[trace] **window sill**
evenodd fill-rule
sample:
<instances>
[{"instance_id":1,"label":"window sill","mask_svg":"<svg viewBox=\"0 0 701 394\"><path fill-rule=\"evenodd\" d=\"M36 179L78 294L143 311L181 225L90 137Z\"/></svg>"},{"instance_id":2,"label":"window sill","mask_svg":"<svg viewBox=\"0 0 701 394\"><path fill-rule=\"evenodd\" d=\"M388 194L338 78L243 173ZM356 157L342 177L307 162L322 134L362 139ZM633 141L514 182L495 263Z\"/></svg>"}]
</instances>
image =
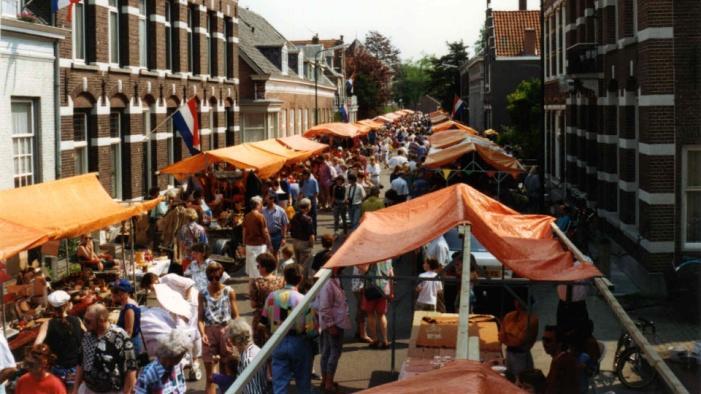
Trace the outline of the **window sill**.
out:
<instances>
[{"instance_id":1,"label":"window sill","mask_svg":"<svg viewBox=\"0 0 701 394\"><path fill-rule=\"evenodd\" d=\"M130 74L131 72L132 71L126 68L122 68L117 66L110 66L109 68L109 72L114 73L126 74Z\"/></svg>"}]
</instances>

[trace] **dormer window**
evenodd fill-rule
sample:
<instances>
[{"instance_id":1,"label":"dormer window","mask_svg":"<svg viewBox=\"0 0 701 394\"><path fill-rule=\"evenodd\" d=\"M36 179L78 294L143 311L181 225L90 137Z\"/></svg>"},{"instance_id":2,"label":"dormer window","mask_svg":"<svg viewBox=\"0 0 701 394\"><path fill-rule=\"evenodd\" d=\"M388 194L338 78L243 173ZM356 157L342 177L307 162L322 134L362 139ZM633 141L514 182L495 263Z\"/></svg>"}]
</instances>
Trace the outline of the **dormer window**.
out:
<instances>
[{"instance_id":1,"label":"dormer window","mask_svg":"<svg viewBox=\"0 0 701 394\"><path fill-rule=\"evenodd\" d=\"M281 71L283 75L288 75L289 71L288 70L288 50L287 45L283 45L281 51Z\"/></svg>"},{"instance_id":2,"label":"dormer window","mask_svg":"<svg viewBox=\"0 0 701 394\"><path fill-rule=\"evenodd\" d=\"M298 56L297 67L297 73L300 78L304 78L304 55L303 50L300 50L297 56Z\"/></svg>"}]
</instances>

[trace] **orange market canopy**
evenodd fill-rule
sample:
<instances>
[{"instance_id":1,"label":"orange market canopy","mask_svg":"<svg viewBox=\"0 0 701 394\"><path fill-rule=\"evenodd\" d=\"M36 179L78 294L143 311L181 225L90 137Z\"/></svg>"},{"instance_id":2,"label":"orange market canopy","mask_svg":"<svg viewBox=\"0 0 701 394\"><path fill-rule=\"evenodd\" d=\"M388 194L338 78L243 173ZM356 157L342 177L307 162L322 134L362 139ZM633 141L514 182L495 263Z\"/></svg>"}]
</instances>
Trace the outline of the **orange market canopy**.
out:
<instances>
[{"instance_id":1,"label":"orange market canopy","mask_svg":"<svg viewBox=\"0 0 701 394\"><path fill-rule=\"evenodd\" d=\"M28 238L22 241L30 247L39 245L38 240L30 241L33 236L39 237L44 234L51 240L74 237L120 222L147 211L155 206L160 199L156 199L128 206L121 205L113 200L100 183L95 173L91 173L14 189L0 191L0 219L13 223L25 223L35 230L34 235L29 236L32 231L24 230Z\"/></svg>"},{"instance_id":2,"label":"orange market canopy","mask_svg":"<svg viewBox=\"0 0 701 394\"><path fill-rule=\"evenodd\" d=\"M380 116L376 116L376 117L372 119L374 121L387 123L391 123L395 120L393 118L389 117L386 115L382 115Z\"/></svg>"},{"instance_id":3,"label":"orange market canopy","mask_svg":"<svg viewBox=\"0 0 701 394\"><path fill-rule=\"evenodd\" d=\"M368 134L372 129L371 127L362 123L357 122L353 124L358 130L358 135L362 136Z\"/></svg>"},{"instance_id":4,"label":"orange market canopy","mask_svg":"<svg viewBox=\"0 0 701 394\"><path fill-rule=\"evenodd\" d=\"M0 261L5 260L24 250L30 249L39 246L48 240L48 234L42 230L26 227L0 218L0 234L3 234L0 238Z\"/></svg>"},{"instance_id":5,"label":"orange market canopy","mask_svg":"<svg viewBox=\"0 0 701 394\"><path fill-rule=\"evenodd\" d=\"M384 127L384 123L376 121L369 119L365 119L357 122L357 123L365 125L371 127L371 129L377 130L380 129Z\"/></svg>"},{"instance_id":6,"label":"orange market canopy","mask_svg":"<svg viewBox=\"0 0 701 394\"><path fill-rule=\"evenodd\" d=\"M294 135L290 136L284 137L276 139L278 142L290 148L298 151L311 152L312 155L317 154L323 151L328 148L328 145L311 140L300 135Z\"/></svg>"},{"instance_id":7,"label":"orange market canopy","mask_svg":"<svg viewBox=\"0 0 701 394\"><path fill-rule=\"evenodd\" d=\"M413 376L406 379L377 386L361 392L368 394L380 393L385 394L418 394L431 393L450 394L457 393L492 394L524 394L528 393L494 371L487 365L478 362L465 360L454 360L443 367Z\"/></svg>"},{"instance_id":8,"label":"orange market canopy","mask_svg":"<svg viewBox=\"0 0 701 394\"><path fill-rule=\"evenodd\" d=\"M495 143L487 139L477 136L466 135L461 131L455 130L451 130L437 134L445 137L438 140L444 142L440 145L431 147L424 163L425 167L434 169L454 162L462 156L469 153L475 152L488 164L498 171L506 172L515 175L525 170L517 159L510 155ZM435 141L439 138L435 136Z\"/></svg>"},{"instance_id":9,"label":"orange market canopy","mask_svg":"<svg viewBox=\"0 0 701 394\"><path fill-rule=\"evenodd\" d=\"M386 260L420 248L457 225L469 222L476 239L503 264L519 276L533 280L574 281L586 279L601 275L598 269L589 263L574 264L573 255L564 249L558 240L553 237L551 225L556 219L546 215L523 215L483 194L466 184L457 184L403 203L365 214L359 226L348 238L326 264L325 268L352 266Z\"/></svg>"},{"instance_id":10,"label":"orange market canopy","mask_svg":"<svg viewBox=\"0 0 701 394\"><path fill-rule=\"evenodd\" d=\"M477 131L468 126L456 121L450 120L451 121L444 122L434 126L430 129L435 133L444 131L452 129L456 129L461 130L471 135L480 135Z\"/></svg>"},{"instance_id":11,"label":"orange market canopy","mask_svg":"<svg viewBox=\"0 0 701 394\"><path fill-rule=\"evenodd\" d=\"M203 172L211 165L221 163L227 163L237 168L244 170L254 170L260 178L265 179L277 173L284 165L286 161L284 157L258 149L250 144L241 144L238 145L202 152L161 169L159 173L175 175L181 177Z\"/></svg>"},{"instance_id":12,"label":"orange market canopy","mask_svg":"<svg viewBox=\"0 0 701 394\"><path fill-rule=\"evenodd\" d=\"M352 124L346 123L335 122L331 123L320 124L307 130L303 133L304 137L311 138L323 135L340 137L345 138L353 138L358 136L358 128Z\"/></svg>"},{"instance_id":13,"label":"orange market canopy","mask_svg":"<svg viewBox=\"0 0 701 394\"><path fill-rule=\"evenodd\" d=\"M269 139L267 140L250 143L251 146L264 152L282 157L286 160L286 164L294 164L306 160L314 153L306 151L299 151L288 148L274 139Z\"/></svg>"},{"instance_id":14,"label":"orange market canopy","mask_svg":"<svg viewBox=\"0 0 701 394\"><path fill-rule=\"evenodd\" d=\"M440 113L433 115L433 113L430 117L430 120L433 125L436 125L449 120L449 117L444 113Z\"/></svg>"}]
</instances>

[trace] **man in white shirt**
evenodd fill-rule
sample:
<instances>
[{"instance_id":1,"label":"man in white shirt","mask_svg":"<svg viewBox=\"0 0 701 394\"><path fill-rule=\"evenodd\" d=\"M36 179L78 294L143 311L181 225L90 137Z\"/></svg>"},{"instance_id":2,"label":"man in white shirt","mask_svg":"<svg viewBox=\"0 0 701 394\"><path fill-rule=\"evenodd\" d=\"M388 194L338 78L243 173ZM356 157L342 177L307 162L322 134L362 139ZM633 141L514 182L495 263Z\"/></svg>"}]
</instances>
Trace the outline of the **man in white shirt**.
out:
<instances>
[{"instance_id":1,"label":"man in white shirt","mask_svg":"<svg viewBox=\"0 0 701 394\"><path fill-rule=\"evenodd\" d=\"M415 310L430 311L436 311L436 308L438 300L438 294L443 291L443 285L441 281L433 280L425 280L418 283L416 290L419 294L417 300ZM423 264L424 272L419 275L420 280L424 278L431 279L438 277L436 270L440 268L440 264L434 259L426 259Z\"/></svg>"},{"instance_id":2,"label":"man in white shirt","mask_svg":"<svg viewBox=\"0 0 701 394\"><path fill-rule=\"evenodd\" d=\"M397 155L390 158L388 164L389 169L393 169L398 166L402 166L408 162L408 158L406 156L407 154L405 148L401 148L397 150Z\"/></svg>"},{"instance_id":3,"label":"man in white shirt","mask_svg":"<svg viewBox=\"0 0 701 394\"><path fill-rule=\"evenodd\" d=\"M397 202L400 203L406 201L409 195L409 190L408 185L404 177L404 170L400 170L395 179L391 182L390 186L392 190L394 190L397 195Z\"/></svg>"},{"instance_id":4,"label":"man in white shirt","mask_svg":"<svg viewBox=\"0 0 701 394\"><path fill-rule=\"evenodd\" d=\"M15 360L11 351L8 343L4 335L0 334L0 394L5 394L5 383L16 371L16 365Z\"/></svg>"},{"instance_id":5,"label":"man in white shirt","mask_svg":"<svg viewBox=\"0 0 701 394\"><path fill-rule=\"evenodd\" d=\"M441 265L441 269L446 267L451 261L451 254L449 246L445 239L442 235L435 239L425 246L425 259L435 259Z\"/></svg>"},{"instance_id":6,"label":"man in white shirt","mask_svg":"<svg viewBox=\"0 0 701 394\"><path fill-rule=\"evenodd\" d=\"M351 173L348 176L349 184L346 189L347 191L346 200L348 207L348 212L351 224L351 229L355 229L359 223L362 203L365 198L366 194L364 189L361 185L357 184L357 178L355 174Z\"/></svg>"}]
</instances>

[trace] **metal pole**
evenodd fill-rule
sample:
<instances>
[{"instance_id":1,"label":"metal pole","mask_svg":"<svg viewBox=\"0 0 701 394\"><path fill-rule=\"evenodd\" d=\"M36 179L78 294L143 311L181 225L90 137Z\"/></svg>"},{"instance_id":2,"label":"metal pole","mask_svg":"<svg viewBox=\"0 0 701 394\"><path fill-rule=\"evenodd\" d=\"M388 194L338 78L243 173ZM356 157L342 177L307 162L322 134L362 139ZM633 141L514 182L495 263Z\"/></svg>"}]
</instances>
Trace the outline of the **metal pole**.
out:
<instances>
[{"instance_id":1,"label":"metal pole","mask_svg":"<svg viewBox=\"0 0 701 394\"><path fill-rule=\"evenodd\" d=\"M320 52L316 52L318 53L315 56L314 60L315 68L314 66L315 74L315 117L314 122L315 126L318 125L318 63L316 59L316 58Z\"/></svg>"},{"instance_id":2,"label":"metal pole","mask_svg":"<svg viewBox=\"0 0 701 394\"><path fill-rule=\"evenodd\" d=\"M301 302L296 306L284 321L273 334L251 363L242 372L226 392L225 394L241 393L246 385L258 370L266 366L265 362L272 353L273 349L277 347L295 323L296 319L305 311L322 287L331 276L332 269L322 268L315 276L319 279L305 295Z\"/></svg>"},{"instance_id":3,"label":"metal pole","mask_svg":"<svg viewBox=\"0 0 701 394\"><path fill-rule=\"evenodd\" d=\"M2 327L3 335L5 338L7 337L6 332L6 322L4 295L4 283L0 283L0 299L2 306L2 311L1 309L2 315Z\"/></svg>"},{"instance_id":4,"label":"metal pole","mask_svg":"<svg viewBox=\"0 0 701 394\"><path fill-rule=\"evenodd\" d=\"M392 319L391 323L392 325L392 331L391 354L391 372L395 372L396 368L396 317L397 305L398 303L396 299L392 303ZM396 289L396 283L393 277L392 279L393 283L393 288Z\"/></svg>"},{"instance_id":5,"label":"metal pole","mask_svg":"<svg viewBox=\"0 0 701 394\"><path fill-rule=\"evenodd\" d=\"M132 279L136 288L136 273L135 250L135 220L133 216L130 220L130 248L131 256L130 256L132 264Z\"/></svg>"},{"instance_id":6,"label":"metal pole","mask_svg":"<svg viewBox=\"0 0 701 394\"><path fill-rule=\"evenodd\" d=\"M470 280L471 268L470 264L471 244L471 225L468 223L462 226L463 238L463 253L462 260L463 266L461 276L461 286L460 295L459 316L458 333L456 347L456 359L460 359L467 360L469 348L469 332Z\"/></svg>"}]
</instances>

